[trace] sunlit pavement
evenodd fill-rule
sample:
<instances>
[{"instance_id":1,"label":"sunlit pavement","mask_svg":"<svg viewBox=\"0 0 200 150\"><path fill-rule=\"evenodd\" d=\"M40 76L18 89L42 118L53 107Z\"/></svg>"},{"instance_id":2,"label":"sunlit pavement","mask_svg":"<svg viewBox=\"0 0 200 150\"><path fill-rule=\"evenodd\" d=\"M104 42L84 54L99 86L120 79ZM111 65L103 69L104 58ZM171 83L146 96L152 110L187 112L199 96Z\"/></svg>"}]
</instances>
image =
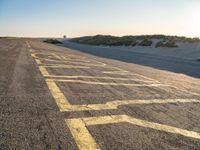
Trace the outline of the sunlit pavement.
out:
<instances>
[{"instance_id":1,"label":"sunlit pavement","mask_svg":"<svg viewBox=\"0 0 200 150\"><path fill-rule=\"evenodd\" d=\"M164 76L168 76L168 72L161 71L154 69L154 74L160 74L159 78L148 77L144 72L149 72L150 68L143 69L142 66L131 64L122 66L123 62L114 63L114 60L106 60L68 49L28 39L19 40L2 40L0 45L1 61L3 65L1 76L2 85L1 92L2 98L1 105L1 140L0 144L3 149L78 149L92 150L97 149L200 149L200 108L200 94L198 91L199 80L177 74L170 75L169 79L161 80ZM187 87L194 86L193 91L187 90ZM133 70L141 67L142 72ZM182 82L185 86L183 87L176 83ZM12 96L14 99L7 99Z\"/></svg>"}]
</instances>

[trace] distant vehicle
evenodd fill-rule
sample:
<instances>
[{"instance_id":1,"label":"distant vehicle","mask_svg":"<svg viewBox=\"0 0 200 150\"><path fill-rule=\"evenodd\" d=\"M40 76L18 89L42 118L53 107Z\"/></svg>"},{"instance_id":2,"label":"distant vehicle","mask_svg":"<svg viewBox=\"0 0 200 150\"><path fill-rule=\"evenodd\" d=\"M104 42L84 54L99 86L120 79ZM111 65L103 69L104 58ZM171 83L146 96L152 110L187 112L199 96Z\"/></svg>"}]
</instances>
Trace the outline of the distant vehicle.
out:
<instances>
[{"instance_id":1,"label":"distant vehicle","mask_svg":"<svg viewBox=\"0 0 200 150\"><path fill-rule=\"evenodd\" d=\"M200 57L196 59L198 60L196 61L200 61Z\"/></svg>"}]
</instances>

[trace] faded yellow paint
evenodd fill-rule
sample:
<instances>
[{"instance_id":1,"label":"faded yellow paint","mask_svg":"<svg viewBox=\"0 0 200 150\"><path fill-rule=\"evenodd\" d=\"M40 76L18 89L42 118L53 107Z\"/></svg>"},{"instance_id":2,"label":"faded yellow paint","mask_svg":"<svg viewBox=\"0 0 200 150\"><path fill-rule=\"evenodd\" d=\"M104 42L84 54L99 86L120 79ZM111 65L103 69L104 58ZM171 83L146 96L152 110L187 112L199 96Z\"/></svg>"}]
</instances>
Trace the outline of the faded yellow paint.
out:
<instances>
[{"instance_id":1,"label":"faded yellow paint","mask_svg":"<svg viewBox=\"0 0 200 150\"><path fill-rule=\"evenodd\" d=\"M144 100L138 99L140 100L134 99L132 100L117 100L108 102L104 104L97 104L79 105L66 105L66 108L63 108L63 111L80 111L97 110L105 110L116 109L120 106L125 105L138 105L155 104L159 104L176 103L200 103L200 100L192 99L160 99Z\"/></svg>"},{"instance_id":2,"label":"faded yellow paint","mask_svg":"<svg viewBox=\"0 0 200 150\"><path fill-rule=\"evenodd\" d=\"M65 108L68 107L70 105L67 99L64 95L60 90L59 88L53 80L48 79L48 80L49 81L45 80L50 91L55 101L61 112L67 109ZM38 65L39 69L41 73L44 77L47 76L49 76L49 74L47 70L44 66L41 66L39 65L42 65L42 62L36 57L35 56L35 54L32 54L33 58L35 58L35 60Z\"/></svg>"},{"instance_id":3,"label":"faded yellow paint","mask_svg":"<svg viewBox=\"0 0 200 150\"><path fill-rule=\"evenodd\" d=\"M75 57L77 58L66 57L69 55L65 56L60 56L61 58L61 60L76 61L89 63L90 62L92 61L86 60L86 58L84 57Z\"/></svg>"},{"instance_id":4,"label":"faded yellow paint","mask_svg":"<svg viewBox=\"0 0 200 150\"><path fill-rule=\"evenodd\" d=\"M105 82L95 82L89 81L77 80L73 80L57 79L51 79L57 82L61 82L76 83L88 84L97 85L103 85L118 86L128 86L141 87L145 87L143 86L148 87L156 87L163 86L165 87L170 85L155 83L143 84L137 84L121 83L117 83L109 82L111 83Z\"/></svg>"},{"instance_id":5,"label":"faded yellow paint","mask_svg":"<svg viewBox=\"0 0 200 150\"><path fill-rule=\"evenodd\" d=\"M82 65L89 66L103 66L107 65L103 63L98 64L90 63L76 62L64 60L56 60L45 58L44 59L44 60L52 62L57 62L62 63L60 62L65 63L70 63Z\"/></svg>"},{"instance_id":6,"label":"faded yellow paint","mask_svg":"<svg viewBox=\"0 0 200 150\"><path fill-rule=\"evenodd\" d=\"M38 66L40 71L41 72L43 76L48 76L49 74L47 70L44 66Z\"/></svg>"},{"instance_id":7,"label":"faded yellow paint","mask_svg":"<svg viewBox=\"0 0 200 150\"><path fill-rule=\"evenodd\" d=\"M35 60L38 65L42 65L42 63L39 59L35 59Z\"/></svg>"},{"instance_id":8,"label":"faded yellow paint","mask_svg":"<svg viewBox=\"0 0 200 150\"><path fill-rule=\"evenodd\" d=\"M76 143L80 150L97 150L101 149L99 147L87 129L85 125L85 124L82 119L66 119L65 121L71 132L74 138Z\"/></svg>"},{"instance_id":9,"label":"faded yellow paint","mask_svg":"<svg viewBox=\"0 0 200 150\"><path fill-rule=\"evenodd\" d=\"M34 52L33 57L36 58L48 61L55 62L71 63L83 65L90 66L105 66L107 65L103 63L95 60L91 60L94 61L92 62L91 61L85 60L85 56L83 60L83 58L78 59L66 58L70 60L64 60L63 57L59 56L54 53L38 52L39 53L35 53ZM44 58L37 56L39 54L44 55L49 56L47 57L53 56L59 60L55 60L51 58L52 59L46 58ZM86 62L75 62L72 60L82 61L82 60ZM93 62L97 62L95 63L97 64L93 63ZM91 63L89 63L90 61Z\"/></svg>"},{"instance_id":10,"label":"faded yellow paint","mask_svg":"<svg viewBox=\"0 0 200 150\"><path fill-rule=\"evenodd\" d=\"M133 73L122 71L124 72L120 71L104 71L101 73L109 74L113 74L122 75L138 75L136 76L141 77L145 79L157 82L160 82L156 80L155 79L149 78L145 76L135 73L133 74Z\"/></svg>"},{"instance_id":11,"label":"faded yellow paint","mask_svg":"<svg viewBox=\"0 0 200 150\"><path fill-rule=\"evenodd\" d=\"M56 58L61 60L62 58L58 55L54 53L51 54Z\"/></svg>"},{"instance_id":12,"label":"faded yellow paint","mask_svg":"<svg viewBox=\"0 0 200 150\"><path fill-rule=\"evenodd\" d=\"M191 138L200 139L200 133L183 129L167 125L165 125L144 120L135 118L125 115L112 115L108 116L102 116L94 117L80 118L70 119L66 119L66 122L71 131L76 142L80 149L98 149L98 146L85 126L98 125L112 124L121 123L130 123L130 124L142 127L149 128L160 131L165 132L176 134Z\"/></svg>"},{"instance_id":13,"label":"faded yellow paint","mask_svg":"<svg viewBox=\"0 0 200 150\"><path fill-rule=\"evenodd\" d=\"M161 124L147 121L140 119L135 118L125 115L113 115L109 116L93 117L86 118L82 118L82 120L85 122L86 126L91 125L109 124L116 123L124 122L131 123L131 124L144 127L162 131L170 133L178 134L184 136L191 138L200 139L200 133L183 129L166 125Z\"/></svg>"},{"instance_id":14,"label":"faded yellow paint","mask_svg":"<svg viewBox=\"0 0 200 150\"><path fill-rule=\"evenodd\" d=\"M51 93L54 98L55 101L61 112L63 112L70 104L66 97L64 95L60 90L59 88L54 81L48 79L47 81L46 79L46 82Z\"/></svg>"},{"instance_id":15,"label":"faded yellow paint","mask_svg":"<svg viewBox=\"0 0 200 150\"><path fill-rule=\"evenodd\" d=\"M82 69L80 68L84 69L88 69L91 67L84 66L80 66L66 65L46 65L43 67L50 68L78 68Z\"/></svg>"},{"instance_id":16,"label":"faded yellow paint","mask_svg":"<svg viewBox=\"0 0 200 150\"><path fill-rule=\"evenodd\" d=\"M80 59L68 58L64 58L66 59L61 59L62 62L62 60L67 61L71 61L69 62L73 61L80 62L81 64L81 62L85 63L89 63L92 62L84 59Z\"/></svg>"},{"instance_id":17,"label":"faded yellow paint","mask_svg":"<svg viewBox=\"0 0 200 150\"><path fill-rule=\"evenodd\" d=\"M71 79L86 78L112 79L121 80L126 80L126 79L123 78L102 77L82 76L50 76L46 68L47 67L61 67L65 66L69 67L71 65L63 65L65 64L59 65L54 64L51 66L43 66L41 60L49 60L55 62L55 60L47 59L36 56L36 54L31 54L39 66L40 71L44 77L49 77L50 79L45 80L50 91L53 97L61 112L66 111L76 111L95 110L118 109L116 108L122 105L139 104L139 105L144 104L153 104L176 103L187 103L192 102L199 103L199 100L191 99L169 99L163 100L159 99L147 100L119 100L108 102L104 104L75 105L71 105L65 96L62 92L57 85L55 81L60 82L72 82L88 84L103 85L115 85L136 86L167 86L169 85L157 84L134 84L118 83L96 82L92 82L80 80L73 80L51 79L55 77L58 78L67 78ZM192 138L200 139L200 134L197 132L182 129L166 125L156 123L147 121L140 119L135 118L124 115L113 115L109 116L105 116L82 118L66 119L65 121L71 132L80 150L91 150L100 149L98 145L93 138L87 128L87 126L93 125L106 124L110 124L124 122L139 126L153 129L165 132L173 133ZM77 62L61 61L56 61L59 62L64 62L75 63L88 66L103 66L107 67L105 63L95 64L89 64ZM116 73L127 74L129 72L116 67L109 67L118 71L108 72L106 73ZM147 79L151 82L156 80L140 75L137 75ZM56 58L63 59L63 55ZM127 80L132 80L128 78ZM131 79L133 80L137 79Z\"/></svg>"},{"instance_id":18,"label":"faded yellow paint","mask_svg":"<svg viewBox=\"0 0 200 150\"><path fill-rule=\"evenodd\" d=\"M45 77L54 78L60 78L75 79L81 78L94 79L100 79L115 80L119 80L130 81L134 81L149 82L159 82L157 81L149 80L145 80L134 78L126 78L112 77L108 77L94 76L62 76L50 75Z\"/></svg>"},{"instance_id":19,"label":"faded yellow paint","mask_svg":"<svg viewBox=\"0 0 200 150\"><path fill-rule=\"evenodd\" d=\"M191 94L196 96L200 96L200 94L198 93L187 90L181 89L175 86L170 85L172 86L169 87L176 89L174 90L183 91L181 92Z\"/></svg>"},{"instance_id":20,"label":"faded yellow paint","mask_svg":"<svg viewBox=\"0 0 200 150\"><path fill-rule=\"evenodd\" d=\"M70 58L72 55L71 56L69 55L65 56L61 56L64 54L61 54L51 53L51 55L58 59L62 61L63 60L76 61L80 61L89 62L91 61L84 60L86 59L82 57ZM75 57L74 54L73 56Z\"/></svg>"}]
</instances>

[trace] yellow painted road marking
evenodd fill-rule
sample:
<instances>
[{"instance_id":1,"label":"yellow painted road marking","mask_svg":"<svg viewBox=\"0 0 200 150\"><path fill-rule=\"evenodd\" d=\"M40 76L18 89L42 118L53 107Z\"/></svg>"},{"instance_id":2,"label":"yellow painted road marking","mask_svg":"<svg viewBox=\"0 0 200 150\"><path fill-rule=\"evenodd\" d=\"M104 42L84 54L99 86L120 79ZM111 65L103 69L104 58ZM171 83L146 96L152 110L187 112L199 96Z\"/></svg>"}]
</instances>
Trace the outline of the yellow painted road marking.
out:
<instances>
[{"instance_id":1,"label":"yellow painted road marking","mask_svg":"<svg viewBox=\"0 0 200 150\"><path fill-rule=\"evenodd\" d=\"M59 101L65 100L61 103L64 104L70 105L68 101L64 95L60 90L56 84L54 83L56 82L51 82L47 81L47 84L50 90L56 101L56 102Z\"/></svg>"},{"instance_id":2,"label":"yellow painted road marking","mask_svg":"<svg viewBox=\"0 0 200 150\"><path fill-rule=\"evenodd\" d=\"M64 55L62 53L60 57L65 58L71 58L69 57L77 59L78 58L82 59L86 59L86 57L78 55L76 55L68 54Z\"/></svg>"},{"instance_id":3,"label":"yellow painted road marking","mask_svg":"<svg viewBox=\"0 0 200 150\"><path fill-rule=\"evenodd\" d=\"M89 68L91 67L86 66L76 66L70 65L56 64L49 64L43 67L50 68L86 68L84 69ZM36 54L32 54L33 58L34 56L36 61L38 65L43 65L41 64L45 65L37 58L39 57L35 57L35 55Z\"/></svg>"},{"instance_id":4,"label":"yellow painted road marking","mask_svg":"<svg viewBox=\"0 0 200 150\"><path fill-rule=\"evenodd\" d=\"M80 66L66 65L46 65L43 67L50 68L80 68L84 69L82 68L87 69L91 67L84 66Z\"/></svg>"},{"instance_id":5,"label":"yellow painted road marking","mask_svg":"<svg viewBox=\"0 0 200 150\"><path fill-rule=\"evenodd\" d=\"M186 93L191 94L196 96L200 96L200 94L198 93L192 92L187 90L181 89L175 86L173 86L171 85L170 87L183 92Z\"/></svg>"},{"instance_id":6,"label":"yellow painted road marking","mask_svg":"<svg viewBox=\"0 0 200 150\"><path fill-rule=\"evenodd\" d=\"M61 59L62 62L62 60L66 61L64 60L69 61L74 61L79 62L82 63L80 62L86 63L90 63L92 61L82 59L78 59L70 58L64 58L66 59Z\"/></svg>"},{"instance_id":7,"label":"yellow painted road marking","mask_svg":"<svg viewBox=\"0 0 200 150\"><path fill-rule=\"evenodd\" d=\"M155 82L157 81L149 80L145 80L134 78L129 78L131 79L127 78L123 78L113 77L108 77L94 76L63 76L49 75L50 76L46 76L44 77L55 78L61 78L74 79L75 78L76 79L81 78L96 79L100 79L115 80L119 80L130 81L128 80L132 81L136 81L147 82Z\"/></svg>"},{"instance_id":8,"label":"yellow painted road marking","mask_svg":"<svg viewBox=\"0 0 200 150\"><path fill-rule=\"evenodd\" d=\"M73 80L57 79L51 79L52 80L57 82L61 82L76 83L88 84L97 85L104 85L119 86L128 86L141 87L145 87L143 86L149 87L153 87L166 86L164 87L168 86L170 85L162 84L157 83L159 84L154 83L144 84L137 84L121 83L114 83L110 82L112 83L104 82L95 82L89 81L77 80ZM49 79L45 79L48 81Z\"/></svg>"},{"instance_id":9,"label":"yellow painted road marking","mask_svg":"<svg viewBox=\"0 0 200 150\"><path fill-rule=\"evenodd\" d=\"M117 74L125 75L129 74L129 73L129 72L120 68L116 67L111 67L106 65L106 64L95 60L96 62L101 64L102 65L95 64L83 63L77 62L63 61L66 62L71 63L84 65L87 66L103 66L109 68L115 69L119 71L105 71L102 73ZM158 82L157 80L149 78L145 76L138 74L130 74L131 75L136 75L143 78L154 81ZM47 60L55 62L59 62L61 61L54 60L44 59ZM33 57L37 58L39 57L35 55L37 54L33 54Z\"/></svg>"},{"instance_id":10,"label":"yellow painted road marking","mask_svg":"<svg viewBox=\"0 0 200 150\"><path fill-rule=\"evenodd\" d=\"M39 59L35 59L35 60L38 65L42 65L42 63Z\"/></svg>"},{"instance_id":11,"label":"yellow painted road marking","mask_svg":"<svg viewBox=\"0 0 200 150\"><path fill-rule=\"evenodd\" d=\"M125 70L118 67L113 67L109 66L104 63L98 61L94 60L95 61L96 61L96 62L101 64L100 66L102 66L118 70L119 71L105 71L102 73L114 74L125 75L129 74L130 75L136 75L143 78L154 81L158 82L157 80L144 76L140 74L132 74ZM84 65L88 66L86 65L93 66L98 66L100 65L94 64L83 63L75 62L71 62L67 61L67 62L72 63ZM33 56L33 57L38 58L38 55L37 57L35 53ZM54 60L50 60L53 61L59 62L61 61ZM72 56L76 57L75 55Z\"/></svg>"},{"instance_id":12,"label":"yellow painted road marking","mask_svg":"<svg viewBox=\"0 0 200 150\"><path fill-rule=\"evenodd\" d=\"M195 102L199 103L200 102L199 100L191 99L167 99L163 100L161 99L143 100L119 100L108 102L104 104L98 104L80 105L71 105L67 99L61 91L54 81L50 79L46 79L46 82L50 91L56 102L61 112L70 111L77 111L96 110L102 110L113 109L117 109L117 107L121 105L138 104L155 104L174 103L190 103Z\"/></svg>"},{"instance_id":13,"label":"yellow painted road marking","mask_svg":"<svg viewBox=\"0 0 200 150\"><path fill-rule=\"evenodd\" d=\"M70 104L66 97L64 95L60 90L58 86L57 86L55 82L51 81L46 81L46 82L51 93L55 101L61 112L63 112L65 110L66 106L69 106Z\"/></svg>"},{"instance_id":14,"label":"yellow painted road marking","mask_svg":"<svg viewBox=\"0 0 200 150\"><path fill-rule=\"evenodd\" d=\"M171 133L178 134L189 137L194 138L200 139L200 134L196 132L182 129L170 126L164 125L135 118L124 115L113 115L111 116L106 116L94 117L84 118L70 119L66 119L67 126L68 126L77 144L80 149L88 150L89 149L93 150L94 149L100 149L98 145L93 138L87 129L86 125L87 126L91 125L106 124L125 122L127 122L135 125L140 126ZM121 105L132 104L132 101L128 100L124 102L122 101L118 101L108 102L105 104L101 104L79 105L71 105L67 99L56 84L53 79L46 79L46 82L50 91L56 102L61 112L62 111L66 111L66 109L72 109L68 111L87 110L89 110L85 108L90 108L90 110L102 110L104 107L117 109L118 106ZM174 100L168 100L164 102L164 100L149 100L146 102L143 100L133 100L135 105L136 104L140 104L161 103L175 103L184 102L182 103L189 102L200 102L197 100L185 100L178 99ZM39 68L43 76L48 77L49 76L48 72L44 66L39 66ZM37 64L41 65L42 64L40 60L35 57Z\"/></svg>"},{"instance_id":15,"label":"yellow painted road marking","mask_svg":"<svg viewBox=\"0 0 200 150\"><path fill-rule=\"evenodd\" d=\"M49 80L47 81L46 82L48 87L55 101L61 112L65 110L63 109L67 107L65 106L69 106L70 104L67 99L64 95L60 90L59 88L54 81ZM45 67L43 66L38 66L41 73L44 77L47 76L49 76L49 74ZM42 64L40 60L36 58L35 59L37 64L40 65Z\"/></svg>"},{"instance_id":16,"label":"yellow painted road marking","mask_svg":"<svg viewBox=\"0 0 200 150\"><path fill-rule=\"evenodd\" d=\"M200 139L200 133L183 129L167 125L165 125L144 120L135 118L125 115L113 115L109 116L105 116L93 117L81 118L69 119L65 119L66 123L70 129L75 140L80 150L93 149L99 149L98 145L97 144L87 129L86 126L97 125L101 125L119 123L129 123L133 125L149 128L165 132L182 135L183 136L191 138Z\"/></svg>"},{"instance_id":17,"label":"yellow painted road marking","mask_svg":"<svg viewBox=\"0 0 200 150\"><path fill-rule=\"evenodd\" d=\"M96 64L94 63L90 63L78 62L63 60L56 60L47 58L43 58L36 55L40 54L47 55L47 56L52 54L42 53L34 53L32 56L35 58L42 60L44 60L54 62L61 62L66 63L64 62L69 63L71 63L84 65L89 66L105 66L107 65L103 63L95 60L92 61L96 62Z\"/></svg>"},{"instance_id":18,"label":"yellow painted road marking","mask_svg":"<svg viewBox=\"0 0 200 150\"><path fill-rule=\"evenodd\" d=\"M77 62L62 60L63 61L59 60L61 61L57 60L49 59L44 58L44 60L52 62L56 62L69 63L77 64L81 65L90 66L104 66L107 64L100 63L102 64L89 63Z\"/></svg>"},{"instance_id":19,"label":"yellow painted road marking","mask_svg":"<svg viewBox=\"0 0 200 150\"><path fill-rule=\"evenodd\" d=\"M77 61L88 62L88 63L91 61L85 60L87 58L77 57L79 58L75 57L77 58L72 58L64 56L61 56L64 54L57 55L59 54L52 53L52 57L53 56L58 59L62 61L63 60L73 61ZM68 54L67 56L69 56Z\"/></svg>"},{"instance_id":20,"label":"yellow painted road marking","mask_svg":"<svg viewBox=\"0 0 200 150\"><path fill-rule=\"evenodd\" d=\"M43 76L48 76L49 74L45 67L41 66L38 66L40 71L41 72Z\"/></svg>"},{"instance_id":21,"label":"yellow painted road marking","mask_svg":"<svg viewBox=\"0 0 200 150\"><path fill-rule=\"evenodd\" d=\"M84 122L80 119L75 119L77 120L65 120L67 125L69 128L74 138L76 143L80 150L97 150L101 149L99 147L87 129Z\"/></svg>"},{"instance_id":22,"label":"yellow painted road marking","mask_svg":"<svg viewBox=\"0 0 200 150\"><path fill-rule=\"evenodd\" d=\"M61 60L62 58L58 55L54 53L51 54L56 58Z\"/></svg>"},{"instance_id":23,"label":"yellow painted road marking","mask_svg":"<svg viewBox=\"0 0 200 150\"><path fill-rule=\"evenodd\" d=\"M125 115L110 115L112 116L108 116L94 117L83 118L81 119L85 122L86 126L89 125L93 125L108 124L124 122L126 122L139 126L150 128L157 130L158 130L171 133L178 134L188 137L193 138L200 139L200 133L179 128L170 126L157 123L147 121L140 119L135 118Z\"/></svg>"},{"instance_id":24,"label":"yellow painted road marking","mask_svg":"<svg viewBox=\"0 0 200 150\"><path fill-rule=\"evenodd\" d=\"M69 59L67 58L74 59L84 59L82 60L86 59L86 57L80 56L70 55L68 54L63 56L62 53L60 57L63 59Z\"/></svg>"},{"instance_id":25,"label":"yellow painted road marking","mask_svg":"<svg viewBox=\"0 0 200 150\"><path fill-rule=\"evenodd\" d=\"M200 100L192 99L156 99L148 100L134 99L132 100L117 100L108 102L104 104L97 104L79 105L65 105L65 108L62 109L65 111L80 111L97 110L105 110L116 109L120 106L125 105L137 105L154 104L159 104L176 103L200 103Z\"/></svg>"},{"instance_id":26,"label":"yellow painted road marking","mask_svg":"<svg viewBox=\"0 0 200 150\"><path fill-rule=\"evenodd\" d=\"M131 73L118 71L103 71L102 73L108 74L112 74L123 75L131 75Z\"/></svg>"},{"instance_id":27,"label":"yellow painted road marking","mask_svg":"<svg viewBox=\"0 0 200 150\"><path fill-rule=\"evenodd\" d=\"M79 57L73 58L72 58L65 56L60 56L61 58L61 60L76 61L85 62L89 63L90 62L92 61L86 60L85 56L84 58Z\"/></svg>"},{"instance_id":28,"label":"yellow painted road marking","mask_svg":"<svg viewBox=\"0 0 200 150\"><path fill-rule=\"evenodd\" d=\"M103 73L107 74L111 74L124 75L136 75L143 78L154 81L158 82L160 82L156 80L142 75L141 74L133 73L135 74L128 72L114 71L103 71Z\"/></svg>"}]
</instances>

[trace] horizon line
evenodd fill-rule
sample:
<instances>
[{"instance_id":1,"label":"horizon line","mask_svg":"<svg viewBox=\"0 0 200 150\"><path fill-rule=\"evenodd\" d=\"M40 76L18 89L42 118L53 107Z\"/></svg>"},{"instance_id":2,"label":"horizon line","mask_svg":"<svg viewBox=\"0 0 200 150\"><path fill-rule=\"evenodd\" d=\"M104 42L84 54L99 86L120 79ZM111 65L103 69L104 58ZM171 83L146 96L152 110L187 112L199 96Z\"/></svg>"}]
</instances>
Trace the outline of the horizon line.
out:
<instances>
[{"instance_id":1,"label":"horizon line","mask_svg":"<svg viewBox=\"0 0 200 150\"><path fill-rule=\"evenodd\" d=\"M100 35L105 36L113 36L117 37L132 36L151 36L156 35L171 36L179 37L194 38L199 38L200 40L200 37L196 36L187 36L183 35L167 34L130 34L120 35L104 34L93 34L91 35L74 36L69 36L69 37L66 35L66 38L75 38L81 37L94 36ZM61 36L20 36L0 35L1 39L2 37L5 38L64 38L62 37L66 34L64 34Z\"/></svg>"}]
</instances>

